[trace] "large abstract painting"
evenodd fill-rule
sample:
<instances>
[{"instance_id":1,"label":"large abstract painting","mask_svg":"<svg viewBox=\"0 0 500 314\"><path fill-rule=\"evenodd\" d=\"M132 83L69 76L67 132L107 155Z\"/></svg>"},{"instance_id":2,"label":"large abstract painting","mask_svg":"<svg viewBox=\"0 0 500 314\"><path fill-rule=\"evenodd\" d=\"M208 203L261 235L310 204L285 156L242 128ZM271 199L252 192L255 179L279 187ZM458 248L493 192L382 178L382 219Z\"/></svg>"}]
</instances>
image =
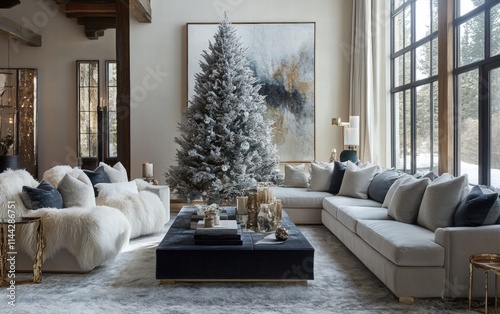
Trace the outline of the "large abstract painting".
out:
<instances>
[{"instance_id":1,"label":"large abstract painting","mask_svg":"<svg viewBox=\"0 0 500 314\"><path fill-rule=\"evenodd\" d=\"M252 69L262 85L260 93L266 96L267 117L274 122L273 127L274 139L278 147L281 162L294 162L311 161L315 159L315 107L315 23L234 23L237 33L241 38L243 45L247 50L247 54ZM213 41L213 37L217 29L218 24L196 24L188 23L188 99L192 98L195 82L195 74L201 71L199 64L203 50L208 50L209 41Z\"/></svg>"}]
</instances>

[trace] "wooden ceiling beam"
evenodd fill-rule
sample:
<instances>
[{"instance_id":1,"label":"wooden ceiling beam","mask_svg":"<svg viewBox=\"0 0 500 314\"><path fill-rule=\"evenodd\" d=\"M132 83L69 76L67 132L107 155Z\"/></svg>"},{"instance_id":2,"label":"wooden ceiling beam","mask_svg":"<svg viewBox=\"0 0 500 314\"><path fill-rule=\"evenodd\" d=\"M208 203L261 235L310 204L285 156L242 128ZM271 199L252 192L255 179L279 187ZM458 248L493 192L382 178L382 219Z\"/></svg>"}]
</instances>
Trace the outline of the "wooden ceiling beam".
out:
<instances>
[{"instance_id":1,"label":"wooden ceiling beam","mask_svg":"<svg viewBox=\"0 0 500 314\"><path fill-rule=\"evenodd\" d=\"M152 23L152 19L151 0L130 0L130 10L136 18L140 23Z\"/></svg>"},{"instance_id":2,"label":"wooden ceiling beam","mask_svg":"<svg viewBox=\"0 0 500 314\"><path fill-rule=\"evenodd\" d=\"M94 3L75 3L71 2L61 7L63 11L67 15L71 14L75 15L76 14L86 14L84 15L101 14L116 15L116 4L112 3L104 3L100 4Z\"/></svg>"},{"instance_id":3,"label":"wooden ceiling beam","mask_svg":"<svg viewBox=\"0 0 500 314\"><path fill-rule=\"evenodd\" d=\"M84 31L88 39L96 39L104 35L104 31L107 29L116 28L116 17L82 17L77 19L77 23L84 26Z\"/></svg>"},{"instance_id":4,"label":"wooden ceiling beam","mask_svg":"<svg viewBox=\"0 0 500 314\"><path fill-rule=\"evenodd\" d=\"M42 43L42 39L40 35L34 32L30 29L24 26L19 25L11 20L0 15L0 34L13 38L24 44L34 47L41 47Z\"/></svg>"}]
</instances>

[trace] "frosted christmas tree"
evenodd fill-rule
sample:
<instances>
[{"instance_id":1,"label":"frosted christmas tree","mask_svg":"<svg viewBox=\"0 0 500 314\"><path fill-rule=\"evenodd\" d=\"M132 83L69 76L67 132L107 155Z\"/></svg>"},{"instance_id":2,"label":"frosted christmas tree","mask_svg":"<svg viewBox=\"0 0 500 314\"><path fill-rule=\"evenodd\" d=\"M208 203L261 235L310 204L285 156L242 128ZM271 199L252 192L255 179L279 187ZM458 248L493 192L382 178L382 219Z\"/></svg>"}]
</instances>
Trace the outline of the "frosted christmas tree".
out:
<instances>
[{"instance_id":1,"label":"frosted christmas tree","mask_svg":"<svg viewBox=\"0 0 500 314\"><path fill-rule=\"evenodd\" d=\"M255 76L250 68L246 53L233 25L231 25L226 17L219 25L213 41L209 43L209 51L203 51L202 56L204 60L200 62L201 72L195 75L194 95L190 101L190 105L184 112L186 122L178 125L182 135L175 138L175 142L180 145L176 157L178 166L171 166L166 176L168 184L184 199L190 201L201 198L208 203L226 201L231 201L245 190L255 187L257 181L270 181L275 182L281 180L281 176L277 170L279 161L276 146L272 141L271 130L272 121L265 119L266 108L263 96L259 94L260 87Z\"/></svg>"}]
</instances>

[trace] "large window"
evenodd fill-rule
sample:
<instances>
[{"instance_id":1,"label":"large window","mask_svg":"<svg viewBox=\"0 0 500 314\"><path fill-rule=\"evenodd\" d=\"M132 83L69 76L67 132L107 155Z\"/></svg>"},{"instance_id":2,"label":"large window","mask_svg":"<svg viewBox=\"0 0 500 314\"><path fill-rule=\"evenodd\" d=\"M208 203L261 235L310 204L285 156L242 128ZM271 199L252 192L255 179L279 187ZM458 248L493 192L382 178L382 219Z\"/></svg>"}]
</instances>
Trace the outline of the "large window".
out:
<instances>
[{"instance_id":1,"label":"large window","mask_svg":"<svg viewBox=\"0 0 500 314\"><path fill-rule=\"evenodd\" d=\"M393 0L391 10L391 65L392 77L391 81L392 107L392 128L393 166L404 171L413 173L417 171L437 171L438 159L438 144L437 67L438 43L437 36L438 14L438 0Z\"/></svg>"},{"instance_id":2,"label":"large window","mask_svg":"<svg viewBox=\"0 0 500 314\"><path fill-rule=\"evenodd\" d=\"M491 185L500 188L500 123L500 59L500 1L476 0L455 0L455 16L454 21L455 43L455 113L457 118L455 122L456 154L456 174L468 174L469 183Z\"/></svg>"}]
</instances>

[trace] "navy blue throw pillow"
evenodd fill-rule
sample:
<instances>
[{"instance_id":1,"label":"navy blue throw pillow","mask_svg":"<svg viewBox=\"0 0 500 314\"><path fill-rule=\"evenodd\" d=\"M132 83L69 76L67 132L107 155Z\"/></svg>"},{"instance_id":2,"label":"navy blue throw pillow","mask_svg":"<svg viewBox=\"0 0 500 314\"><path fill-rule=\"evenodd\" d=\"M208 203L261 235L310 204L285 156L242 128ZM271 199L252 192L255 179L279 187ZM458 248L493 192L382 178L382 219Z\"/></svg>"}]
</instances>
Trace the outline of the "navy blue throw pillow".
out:
<instances>
[{"instance_id":1,"label":"navy blue throw pillow","mask_svg":"<svg viewBox=\"0 0 500 314\"><path fill-rule=\"evenodd\" d=\"M370 184L368 190L368 197L380 203L384 203L384 200L389 189L392 185L392 184L403 174L393 169L389 169L375 175Z\"/></svg>"},{"instance_id":2,"label":"navy blue throw pillow","mask_svg":"<svg viewBox=\"0 0 500 314\"><path fill-rule=\"evenodd\" d=\"M341 162L335 161L334 165L334 169L332 175L330 184L328 192L334 194L338 194L342 183L346 168L345 164Z\"/></svg>"},{"instance_id":3,"label":"navy blue throw pillow","mask_svg":"<svg viewBox=\"0 0 500 314\"><path fill-rule=\"evenodd\" d=\"M88 176L91 182L94 187L94 192L96 198L98 195L98 191L95 185L99 183L111 183L111 182L108 176L105 171L103 166L99 166L99 167L94 170L95 171L89 170L83 170L86 175Z\"/></svg>"},{"instance_id":4,"label":"navy blue throw pillow","mask_svg":"<svg viewBox=\"0 0 500 314\"><path fill-rule=\"evenodd\" d=\"M500 214L498 207L494 205L498 200L498 193L484 193L479 186L474 186L470 193L460 202L454 216L454 226L477 226L494 224Z\"/></svg>"},{"instance_id":5,"label":"navy blue throw pillow","mask_svg":"<svg viewBox=\"0 0 500 314\"><path fill-rule=\"evenodd\" d=\"M28 186L23 186L22 191L22 199L24 204L26 208L35 210L41 208L63 208L63 202L62 197L58 190L47 181L43 180L36 189Z\"/></svg>"}]
</instances>

